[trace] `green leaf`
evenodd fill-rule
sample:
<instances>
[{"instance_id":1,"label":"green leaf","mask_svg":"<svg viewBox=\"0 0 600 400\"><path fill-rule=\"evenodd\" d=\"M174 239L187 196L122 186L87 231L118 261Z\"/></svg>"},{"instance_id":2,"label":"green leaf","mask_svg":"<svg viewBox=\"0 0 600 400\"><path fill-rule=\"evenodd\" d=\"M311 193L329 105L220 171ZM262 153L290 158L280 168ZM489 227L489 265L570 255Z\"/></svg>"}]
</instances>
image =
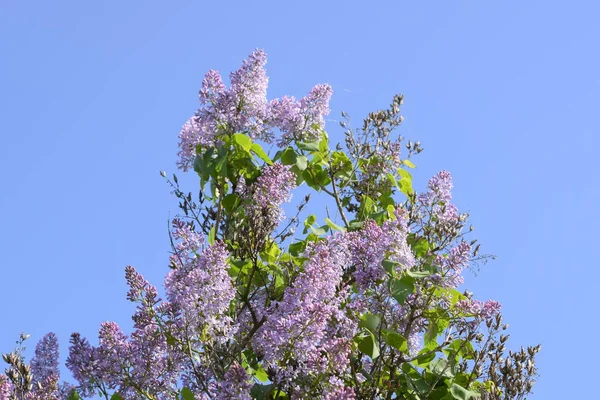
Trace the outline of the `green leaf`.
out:
<instances>
[{"instance_id":1,"label":"green leaf","mask_svg":"<svg viewBox=\"0 0 600 400\"><path fill-rule=\"evenodd\" d=\"M361 339L357 347L365 354L372 358L373 360L377 358L380 354L379 349L379 345L373 333L369 332L369 334Z\"/></svg>"},{"instance_id":2,"label":"green leaf","mask_svg":"<svg viewBox=\"0 0 600 400\"><path fill-rule=\"evenodd\" d=\"M336 224L330 219L326 217L325 221L328 226L334 230L345 232L346 230L346 228Z\"/></svg>"},{"instance_id":3,"label":"green leaf","mask_svg":"<svg viewBox=\"0 0 600 400\"><path fill-rule=\"evenodd\" d=\"M331 160L331 167L334 172L335 170L335 175L344 179L347 180L351 179L353 171L353 167L352 163L348 157L344 152L340 151L336 151L332 153Z\"/></svg>"},{"instance_id":4,"label":"green leaf","mask_svg":"<svg viewBox=\"0 0 600 400\"><path fill-rule=\"evenodd\" d=\"M404 160L402 161L404 165L408 166L410 168L416 168L415 164L413 163L409 160Z\"/></svg>"},{"instance_id":5,"label":"green leaf","mask_svg":"<svg viewBox=\"0 0 600 400\"><path fill-rule=\"evenodd\" d=\"M406 375L405 377L407 385L406 386L411 389L415 388L419 393L424 394L428 393L431 388L430 384L421 376L421 374L415 367L408 363L404 363L401 368ZM415 398L425 400L424 398L420 397ZM409 396L411 399L416 397ZM426 399L429 400L429 397Z\"/></svg>"},{"instance_id":6,"label":"green leaf","mask_svg":"<svg viewBox=\"0 0 600 400\"><path fill-rule=\"evenodd\" d=\"M281 160L282 164L287 165L293 165L295 164L297 159L297 155L293 150L292 148L288 147L281 153Z\"/></svg>"},{"instance_id":7,"label":"green leaf","mask_svg":"<svg viewBox=\"0 0 600 400\"><path fill-rule=\"evenodd\" d=\"M78 393L77 393L75 389L73 389L70 393L68 397L67 396L67 400L82 400Z\"/></svg>"},{"instance_id":8,"label":"green leaf","mask_svg":"<svg viewBox=\"0 0 600 400\"><path fill-rule=\"evenodd\" d=\"M195 400L195 397L193 393L189 388L186 387L182 389L181 394L183 399L186 400Z\"/></svg>"},{"instance_id":9,"label":"green leaf","mask_svg":"<svg viewBox=\"0 0 600 400\"><path fill-rule=\"evenodd\" d=\"M255 370L254 371L253 375L260 381L262 382L266 382L269 380L268 375L262 366Z\"/></svg>"},{"instance_id":10,"label":"green leaf","mask_svg":"<svg viewBox=\"0 0 600 400\"><path fill-rule=\"evenodd\" d=\"M215 165L215 171L223 177L227 176L227 156L223 156L219 158L218 158Z\"/></svg>"},{"instance_id":11,"label":"green leaf","mask_svg":"<svg viewBox=\"0 0 600 400\"><path fill-rule=\"evenodd\" d=\"M381 319L380 316L372 314L365 313L359 317L360 321L359 323L359 327L363 327L368 329L372 332L376 332L376 331Z\"/></svg>"},{"instance_id":12,"label":"green leaf","mask_svg":"<svg viewBox=\"0 0 600 400\"><path fill-rule=\"evenodd\" d=\"M253 399L261 400L265 400L267 397L273 386L272 384L267 385L263 385L256 383L252 388L250 393Z\"/></svg>"},{"instance_id":13,"label":"green leaf","mask_svg":"<svg viewBox=\"0 0 600 400\"><path fill-rule=\"evenodd\" d=\"M303 232L305 235L308 231L316 221L316 217L314 214L310 214L304 222L304 226L305 228Z\"/></svg>"},{"instance_id":14,"label":"green leaf","mask_svg":"<svg viewBox=\"0 0 600 400\"><path fill-rule=\"evenodd\" d=\"M364 221L356 220L352 220L349 224L351 229L353 230L357 230L361 229L364 225Z\"/></svg>"},{"instance_id":15,"label":"green leaf","mask_svg":"<svg viewBox=\"0 0 600 400\"><path fill-rule=\"evenodd\" d=\"M451 378L455 377L451 367L446 359L442 358L437 358L431 362L428 369L437 377Z\"/></svg>"},{"instance_id":16,"label":"green leaf","mask_svg":"<svg viewBox=\"0 0 600 400\"><path fill-rule=\"evenodd\" d=\"M430 392L428 399L429 400L453 400L452 394L451 396L448 391L448 387L444 386L439 386Z\"/></svg>"},{"instance_id":17,"label":"green leaf","mask_svg":"<svg viewBox=\"0 0 600 400\"><path fill-rule=\"evenodd\" d=\"M445 290L441 289L439 291L441 294L450 299L450 303L455 306L459 301L467 299L466 298L466 296L458 290L450 288L446 288Z\"/></svg>"},{"instance_id":18,"label":"green leaf","mask_svg":"<svg viewBox=\"0 0 600 400\"><path fill-rule=\"evenodd\" d=\"M395 205L391 204L387 206L386 209L388 216L389 219L396 220L396 218L395 213L396 209Z\"/></svg>"},{"instance_id":19,"label":"green leaf","mask_svg":"<svg viewBox=\"0 0 600 400\"><path fill-rule=\"evenodd\" d=\"M408 197L412 196L414 192L414 190L412 186L412 182L406 179L401 179L399 183L399 187L400 191L406 195Z\"/></svg>"},{"instance_id":20,"label":"green leaf","mask_svg":"<svg viewBox=\"0 0 600 400\"><path fill-rule=\"evenodd\" d=\"M316 228L311 226L310 228L311 232L318 236L321 236L325 234L329 231L329 226L327 225L323 225L323 226Z\"/></svg>"},{"instance_id":21,"label":"green leaf","mask_svg":"<svg viewBox=\"0 0 600 400\"><path fill-rule=\"evenodd\" d=\"M250 152L250 151L252 147L252 139L244 134L240 133L235 133L232 137L233 142L237 144L245 150L245 151Z\"/></svg>"},{"instance_id":22,"label":"green leaf","mask_svg":"<svg viewBox=\"0 0 600 400\"><path fill-rule=\"evenodd\" d=\"M413 271L407 270L406 273L407 275L412 277L416 279L420 279L431 276L432 274L432 272L424 271Z\"/></svg>"},{"instance_id":23,"label":"green leaf","mask_svg":"<svg viewBox=\"0 0 600 400\"><path fill-rule=\"evenodd\" d=\"M402 264L396 261L388 260L387 259L382 261L382 265L383 267L390 275L395 276L396 274L396 267Z\"/></svg>"},{"instance_id":24,"label":"green leaf","mask_svg":"<svg viewBox=\"0 0 600 400\"><path fill-rule=\"evenodd\" d=\"M230 193L223 198L222 203L223 207L228 211L231 211L236 202L238 198L238 195L234 193Z\"/></svg>"},{"instance_id":25,"label":"green leaf","mask_svg":"<svg viewBox=\"0 0 600 400\"><path fill-rule=\"evenodd\" d=\"M424 238L419 238L419 239L413 242L411 246L411 247L413 251L417 257L425 257L429 249L429 245L428 241Z\"/></svg>"},{"instance_id":26,"label":"green leaf","mask_svg":"<svg viewBox=\"0 0 600 400\"><path fill-rule=\"evenodd\" d=\"M319 141L314 141L312 142L296 142L297 145L300 150L308 151L312 152L315 151L319 151Z\"/></svg>"},{"instance_id":27,"label":"green leaf","mask_svg":"<svg viewBox=\"0 0 600 400\"><path fill-rule=\"evenodd\" d=\"M387 175L388 179L392 185L393 186L399 188L400 188L396 179L391 173L388 173Z\"/></svg>"},{"instance_id":28,"label":"green leaf","mask_svg":"<svg viewBox=\"0 0 600 400\"><path fill-rule=\"evenodd\" d=\"M251 151L253 152L261 159L269 165L273 165L273 161L271 160L267 154L258 143L254 143L251 147Z\"/></svg>"},{"instance_id":29,"label":"green leaf","mask_svg":"<svg viewBox=\"0 0 600 400\"><path fill-rule=\"evenodd\" d=\"M111 400L124 400L119 394L115 393L111 396Z\"/></svg>"},{"instance_id":30,"label":"green leaf","mask_svg":"<svg viewBox=\"0 0 600 400\"><path fill-rule=\"evenodd\" d=\"M303 171L307 168L308 164L308 160L306 156L301 155L296 158L295 166L300 170L298 171Z\"/></svg>"},{"instance_id":31,"label":"green leaf","mask_svg":"<svg viewBox=\"0 0 600 400\"><path fill-rule=\"evenodd\" d=\"M415 289L414 284L414 278L405 275L402 279L393 279L391 282L391 292L393 297L397 300L400 305L404 304L408 296L413 293Z\"/></svg>"},{"instance_id":32,"label":"green leaf","mask_svg":"<svg viewBox=\"0 0 600 400\"><path fill-rule=\"evenodd\" d=\"M450 388L450 392L454 398L454 399L463 400L467 400L480 398L480 394L479 393L468 390L454 383L453 383Z\"/></svg>"},{"instance_id":33,"label":"green leaf","mask_svg":"<svg viewBox=\"0 0 600 400\"><path fill-rule=\"evenodd\" d=\"M450 347L451 351L453 351L460 356L466 359L473 359L473 353L474 349L472 343L465 339L456 339L451 343Z\"/></svg>"},{"instance_id":34,"label":"green leaf","mask_svg":"<svg viewBox=\"0 0 600 400\"><path fill-rule=\"evenodd\" d=\"M166 337L166 341L168 345L175 346L176 344L176 340L174 336L168 331L165 331L164 333Z\"/></svg>"},{"instance_id":35,"label":"green leaf","mask_svg":"<svg viewBox=\"0 0 600 400\"><path fill-rule=\"evenodd\" d=\"M383 333L384 341L389 345L403 353L408 354L408 343L406 338L399 333L395 331L389 330L384 330Z\"/></svg>"},{"instance_id":36,"label":"green leaf","mask_svg":"<svg viewBox=\"0 0 600 400\"><path fill-rule=\"evenodd\" d=\"M211 246L212 245L215 243L216 230L216 226L213 226L209 232L208 238L208 242Z\"/></svg>"},{"instance_id":37,"label":"green leaf","mask_svg":"<svg viewBox=\"0 0 600 400\"><path fill-rule=\"evenodd\" d=\"M369 197L368 196L364 196L364 212L368 214L372 212L375 206L375 204L373 200Z\"/></svg>"},{"instance_id":38,"label":"green leaf","mask_svg":"<svg viewBox=\"0 0 600 400\"><path fill-rule=\"evenodd\" d=\"M321 151L323 153L327 153L329 149L328 142L328 136L326 132L324 130L322 133L321 139L319 143L319 151Z\"/></svg>"},{"instance_id":39,"label":"green leaf","mask_svg":"<svg viewBox=\"0 0 600 400\"><path fill-rule=\"evenodd\" d=\"M431 343L435 342L437 345L437 339L436 341L439 331L439 326L436 320L431 319L429 322L429 325L427 330L424 335L424 342L427 343Z\"/></svg>"},{"instance_id":40,"label":"green leaf","mask_svg":"<svg viewBox=\"0 0 600 400\"><path fill-rule=\"evenodd\" d=\"M309 170L304 170L306 171L303 171L301 176L307 184L307 185L316 190L319 191L321 190L320 187Z\"/></svg>"},{"instance_id":41,"label":"green leaf","mask_svg":"<svg viewBox=\"0 0 600 400\"><path fill-rule=\"evenodd\" d=\"M421 367L425 367L427 366L435 359L436 355L433 351L432 353L420 355L414 362L415 364ZM431 350L425 349L421 352L427 353Z\"/></svg>"},{"instance_id":42,"label":"green leaf","mask_svg":"<svg viewBox=\"0 0 600 400\"><path fill-rule=\"evenodd\" d=\"M401 177L401 179L405 179L410 181L411 183L412 181L412 175L406 170L402 168L398 168L397 172Z\"/></svg>"},{"instance_id":43,"label":"green leaf","mask_svg":"<svg viewBox=\"0 0 600 400\"><path fill-rule=\"evenodd\" d=\"M278 246L273 240L268 246L268 247L263 250L260 255L263 260L269 263L276 261L278 257L281 253L281 251Z\"/></svg>"},{"instance_id":44,"label":"green leaf","mask_svg":"<svg viewBox=\"0 0 600 400\"><path fill-rule=\"evenodd\" d=\"M290 244L289 249L289 253L294 256L298 256L302 253L303 253L306 248L306 242L304 241L299 241L301 242L297 242Z\"/></svg>"}]
</instances>

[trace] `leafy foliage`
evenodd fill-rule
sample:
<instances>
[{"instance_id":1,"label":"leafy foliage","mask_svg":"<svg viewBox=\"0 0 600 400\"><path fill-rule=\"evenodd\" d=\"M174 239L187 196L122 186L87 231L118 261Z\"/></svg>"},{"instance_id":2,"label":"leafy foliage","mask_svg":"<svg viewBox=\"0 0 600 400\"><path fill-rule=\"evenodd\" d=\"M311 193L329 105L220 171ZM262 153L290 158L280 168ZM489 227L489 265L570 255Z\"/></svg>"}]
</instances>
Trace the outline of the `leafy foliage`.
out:
<instances>
[{"instance_id":1,"label":"leafy foliage","mask_svg":"<svg viewBox=\"0 0 600 400\"><path fill-rule=\"evenodd\" d=\"M452 178L445 170L433 177L424 193L416 194L409 169L417 168L411 158L423 150L419 142L406 142L394 132L401 124L402 96L395 96L389 109L370 113L359 130L352 130L345 119L345 146L331 147L324 125L331 88L319 84L301 101L288 97L266 101L265 54L257 50L231 78L231 88L226 88L217 72L208 72L200 92L202 106L180 132L180 168L193 169L200 179L197 195L183 192L175 175L168 181L183 213L173 220L170 236L172 251L165 283L166 300L133 267L127 267L128 299L136 303L134 332L126 336L115 323L102 324L97 347L73 333L67 365L78 382L76 387L58 385L58 369L51 369L42 380L36 378L18 351L4 357L9 366L5 377L0 375L0 399L85 398L99 394L107 399L461 399L522 399L531 391L536 371L534 358L539 346L506 353L506 339L497 301L478 302L470 293L459 291L463 270L475 262L488 259L477 254L476 240L466 241L467 214L461 214L451 200ZM287 219L282 207L298 186L306 186L311 192L298 203L296 215ZM55 361L54 352L40 352L32 366ZM323 198L331 198L336 208L333 213L318 209ZM309 203L313 212L305 219L299 236L300 213ZM274 142L279 149L272 154L264 146Z\"/></svg>"}]
</instances>

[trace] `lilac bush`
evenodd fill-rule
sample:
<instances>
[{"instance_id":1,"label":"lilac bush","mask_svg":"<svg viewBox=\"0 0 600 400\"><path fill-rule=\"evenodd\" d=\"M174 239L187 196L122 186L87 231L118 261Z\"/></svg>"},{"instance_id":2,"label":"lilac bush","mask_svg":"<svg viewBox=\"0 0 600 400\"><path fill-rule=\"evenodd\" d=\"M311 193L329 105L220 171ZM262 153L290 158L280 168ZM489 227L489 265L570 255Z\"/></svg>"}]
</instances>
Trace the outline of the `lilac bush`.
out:
<instances>
[{"instance_id":1,"label":"lilac bush","mask_svg":"<svg viewBox=\"0 0 600 400\"><path fill-rule=\"evenodd\" d=\"M127 299L136 304L133 331L125 334L115 322L105 322L100 327L97 346L76 332L71 337L67 364L76 384L60 383L57 338L52 332L40 340L31 363L26 362L21 348L3 356L8 368L0 377L0 399L80 399L98 396L107 399L523 399L531 391L537 372L534 361L539 345L508 352L499 302L477 300L470 292L460 290L465 269L490 257L479 255L479 244L469 239L468 218L452 201L452 176L445 170L432 177L423 193L415 193L412 183L413 156L423 151L419 142L406 141L395 133L401 122L402 96L395 96L389 108L370 113L360 128L352 130L344 119L345 145L331 148L324 124L333 88L325 84L316 85L304 98L267 99L266 53L257 49L229 79L229 88L216 70L207 72L199 92L200 107L179 132L179 169L198 173L200 187L196 195L182 191L175 175L168 179L181 209L169 233L172 249L164 282L164 296L133 267L126 267ZM297 200L297 213L287 218L282 208L299 186L311 193ZM325 198L331 198L336 209L312 213L301 222L305 206L318 211ZM273 155L262 149L266 143L275 149Z\"/></svg>"}]
</instances>

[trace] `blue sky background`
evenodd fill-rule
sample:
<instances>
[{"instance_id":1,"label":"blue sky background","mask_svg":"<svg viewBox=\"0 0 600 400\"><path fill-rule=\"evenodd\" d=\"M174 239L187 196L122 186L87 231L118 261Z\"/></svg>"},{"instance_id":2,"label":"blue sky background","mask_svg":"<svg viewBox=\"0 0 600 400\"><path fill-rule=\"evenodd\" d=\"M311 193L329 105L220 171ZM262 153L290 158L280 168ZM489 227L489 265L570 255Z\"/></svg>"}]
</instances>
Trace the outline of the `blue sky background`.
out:
<instances>
[{"instance_id":1,"label":"blue sky background","mask_svg":"<svg viewBox=\"0 0 600 400\"><path fill-rule=\"evenodd\" d=\"M597 376L593 339L598 323L597 298L599 274L596 258L600 195L597 160L600 86L598 45L600 5L592 1L413 2L405 1L312 1L293 2L271 1L40 1L2 0L0 7L0 220L0 352L8 352L21 331L33 334L31 346L48 330L59 334L64 361L70 333L77 331L95 340L100 323L111 319L128 328L133 305L125 300L124 266L135 265L149 280L160 286L168 265L167 219L176 213L176 201L157 171L175 172L178 129L197 107L197 90L205 72L212 67L227 75L257 46L269 53L270 98L286 94L302 96L316 83L329 82L335 90L328 129L332 138L342 138L337 122L340 110L347 110L357 125L368 111L386 106L397 91L405 95L403 136L421 142L426 150L415 160L417 188L439 169L452 171L455 181L455 200L461 210L470 212L484 251L498 255L498 260L483 267L477 278L469 274L466 286L482 299L499 299L511 328L513 346L542 343L539 359L540 378L531 399L585 398ZM191 174L184 180L192 190L197 183Z\"/></svg>"}]
</instances>

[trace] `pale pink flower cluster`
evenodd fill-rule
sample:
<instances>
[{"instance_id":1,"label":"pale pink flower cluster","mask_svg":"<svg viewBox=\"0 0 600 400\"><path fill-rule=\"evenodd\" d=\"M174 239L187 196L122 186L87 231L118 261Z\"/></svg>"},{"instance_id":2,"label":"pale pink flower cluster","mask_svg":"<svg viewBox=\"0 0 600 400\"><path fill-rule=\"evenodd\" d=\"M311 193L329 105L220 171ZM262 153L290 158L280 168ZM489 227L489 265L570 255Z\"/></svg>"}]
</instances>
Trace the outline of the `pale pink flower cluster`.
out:
<instances>
[{"instance_id":1,"label":"pale pink flower cluster","mask_svg":"<svg viewBox=\"0 0 600 400\"><path fill-rule=\"evenodd\" d=\"M183 126L179 136L179 157L178 166L185 171L193 165L198 145L204 148L221 144L220 138L223 134L244 133L253 139L270 142L274 140L273 130L278 129L281 133L281 138L276 142L281 146L286 146L293 141L312 141L319 138L325 123L324 118L329 112L329 102L332 92L331 86L324 84L315 86L307 96L297 101L292 97L284 97L268 102L267 97L268 78L265 67L267 61L266 54L261 50L255 50L244 63L241 68L230 74L231 88L226 87L218 71L210 70L205 76L199 94L201 106L192 117Z\"/></svg>"}]
</instances>

